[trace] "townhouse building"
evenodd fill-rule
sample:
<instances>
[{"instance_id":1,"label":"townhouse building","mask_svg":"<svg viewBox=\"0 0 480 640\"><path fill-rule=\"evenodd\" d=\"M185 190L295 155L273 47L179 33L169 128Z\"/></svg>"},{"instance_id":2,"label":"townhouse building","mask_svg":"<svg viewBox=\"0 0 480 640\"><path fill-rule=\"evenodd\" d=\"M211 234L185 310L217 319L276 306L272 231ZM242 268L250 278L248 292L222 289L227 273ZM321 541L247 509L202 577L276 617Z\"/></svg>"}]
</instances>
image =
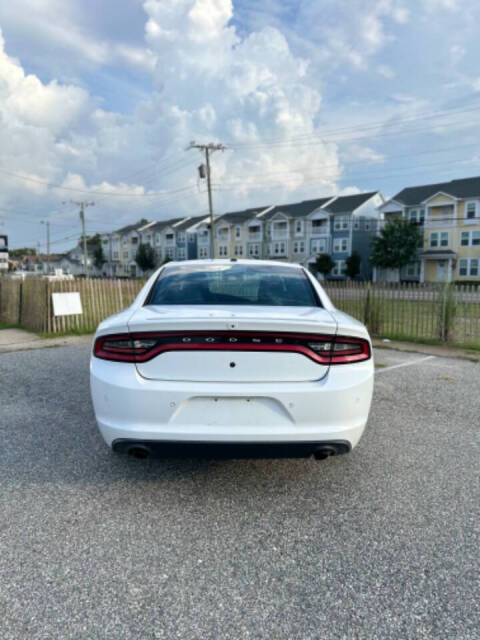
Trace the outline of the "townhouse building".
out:
<instances>
[{"instance_id":1,"label":"townhouse building","mask_svg":"<svg viewBox=\"0 0 480 640\"><path fill-rule=\"evenodd\" d=\"M137 223L125 226L110 233L104 233L100 235L105 262L102 271L104 275L111 277L125 277L137 275L137 266L135 262L135 258L142 232L156 223L141 218Z\"/></svg>"},{"instance_id":2,"label":"townhouse building","mask_svg":"<svg viewBox=\"0 0 480 640\"><path fill-rule=\"evenodd\" d=\"M378 279L425 282L480 281L480 176L446 182L405 188L378 208L387 221L395 217L403 217L419 227L423 240L416 259L413 263L403 268L400 273L387 270L379 270Z\"/></svg>"},{"instance_id":3,"label":"townhouse building","mask_svg":"<svg viewBox=\"0 0 480 640\"><path fill-rule=\"evenodd\" d=\"M271 207L252 208L242 211L226 213L215 220L215 258L222 258L234 257L239 258L264 258L264 236L265 222L261 216L273 208ZM210 227L209 222L205 221L204 228ZM205 234L206 240L209 244L209 233ZM198 255L199 259L208 256Z\"/></svg>"},{"instance_id":4,"label":"townhouse building","mask_svg":"<svg viewBox=\"0 0 480 640\"><path fill-rule=\"evenodd\" d=\"M368 280L372 278L373 270L369 260L371 249L371 243L374 236L378 233L381 216L378 208L384 203L384 196L378 191L345 196L341 196L331 200L324 206L324 210L330 215L330 227L331 247L329 252L335 264L330 276L337 278L345 278L346 260L354 251L360 256L360 268L359 279Z\"/></svg>"},{"instance_id":5,"label":"townhouse building","mask_svg":"<svg viewBox=\"0 0 480 640\"><path fill-rule=\"evenodd\" d=\"M376 191L362 194L327 197L280 205L269 205L225 213L217 217L214 222L215 258L234 258L267 259L296 262L310 268L314 267L318 255L325 253L331 254L336 264L329 277L340 279L345 278L346 258L357 250L361 258L360 278L365 279L371 276L369 257L371 237L377 232L380 216L379 207L384 201L382 194ZM156 222L143 219L136 223L101 236L106 261L103 271L107 276L143 276L135 260L136 253L141 242L154 248L157 266L166 260L205 259L210 257L210 218L206 216L187 216Z\"/></svg>"},{"instance_id":6,"label":"townhouse building","mask_svg":"<svg viewBox=\"0 0 480 640\"><path fill-rule=\"evenodd\" d=\"M346 260L354 250L359 253L361 260L360 278L365 279L371 277L372 271L369 261L371 239L377 233L381 215L378 208L384 201L382 194L377 191L349 196L327 197L300 202L227 213L219 217L215 223L216 252L214 257L223 258L234 257L260 258L301 263L311 269L319 255L325 253L332 255L335 265L329 277L340 279L345 278Z\"/></svg>"},{"instance_id":7,"label":"townhouse building","mask_svg":"<svg viewBox=\"0 0 480 640\"><path fill-rule=\"evenodd\" d=\"M198 236L195 227L204 220L204 216L189 217L178 217L163 221L148 221L144 219L135 224L125 226L111 233L102 234L101 239L104 256L106 261L103 268L103 274L112 277L136 277L144 275L135 260L139 245L144 244L151 246L155 253L156 264L159 265L166 260L173 260L196 259L198 252L197 248Z\"/></svg>"}]
</instances>

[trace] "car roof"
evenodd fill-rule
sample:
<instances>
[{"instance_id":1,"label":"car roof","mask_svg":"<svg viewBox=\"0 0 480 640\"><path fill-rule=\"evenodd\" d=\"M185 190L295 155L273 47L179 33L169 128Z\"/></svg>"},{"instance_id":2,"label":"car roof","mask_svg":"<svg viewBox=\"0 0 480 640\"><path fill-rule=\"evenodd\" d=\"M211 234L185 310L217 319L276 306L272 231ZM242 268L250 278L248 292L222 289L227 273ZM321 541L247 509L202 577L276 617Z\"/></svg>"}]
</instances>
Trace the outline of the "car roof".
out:
<instances>
[{"instance_id":1,"label":"car roof","mask_svg":"<svg viewBox=\"0 0 480 640\"><path fill-rule=\"evenodd\" d=\"M296 269L303 268L300 264L296 263L284 262L270 260L244 259L228 258L226 259L203 259L193 260L171 261L165 264L164 267L175 266L195 266L227 265L238 264L249 265L261 265L275 267L284 267Z\"/></svg>"}]
</instances>

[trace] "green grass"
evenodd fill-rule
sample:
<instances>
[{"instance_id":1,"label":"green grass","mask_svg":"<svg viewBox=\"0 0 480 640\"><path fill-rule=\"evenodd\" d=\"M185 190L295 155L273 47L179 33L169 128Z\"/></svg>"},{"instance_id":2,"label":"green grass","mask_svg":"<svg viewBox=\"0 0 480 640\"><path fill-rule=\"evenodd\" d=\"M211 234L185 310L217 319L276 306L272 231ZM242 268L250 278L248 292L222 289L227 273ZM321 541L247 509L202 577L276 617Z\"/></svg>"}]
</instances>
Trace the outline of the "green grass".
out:
<instances>
[{"instance_id":1,"label":"green grass","mask_svg":"<svg viewBox=\"0 0 480 640\"><path fill-rule=\"evenodd\" d=\"M0 330L9 329L21 329L22 327L20 325L16 324L7 323L3 322L0 322Z\"/></svg>"},{"instance_id":2,"label":"green grass","mask_svg":"<svg viewBox=\"0 0 480 640\"><path fill-rule=\"evenodd\" d=\"M45 338L43 339L50 338L62 337L77 336L82 336L93 335L95 332L95 330L84 329L80 328L76 328L62 332L51 333L43 332L38 332L37 335L41 338Z\"/></svg>"}]
</instances>

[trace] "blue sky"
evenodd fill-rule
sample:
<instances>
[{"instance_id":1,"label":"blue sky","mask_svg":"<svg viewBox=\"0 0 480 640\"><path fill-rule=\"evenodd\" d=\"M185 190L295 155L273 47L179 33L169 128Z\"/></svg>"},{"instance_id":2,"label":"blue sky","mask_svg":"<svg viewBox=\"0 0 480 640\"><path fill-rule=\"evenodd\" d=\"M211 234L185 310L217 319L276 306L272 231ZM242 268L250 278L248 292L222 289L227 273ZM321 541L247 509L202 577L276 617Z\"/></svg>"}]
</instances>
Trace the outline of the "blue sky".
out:
<instances>
[{"instance_id":1,"label":"blue sky","mask_svg":"<svg viewBox=\"0 0 480 640\"><path fill-rule=\"evenodd\" d=\"M52 252L74 245L80 231L77 209L69 200L94 200L96 205L87 211L87 231L105 231L144 217L155 219L204 213L208 209L204 185L197 180L198 151L184 151L191 140L225 142L229 150L213 155L216 212L333 194L379 189L388 197L405 186L480 174L480 154L477 148L480 119L480 45L476 31L480 16L480 5L473 0L262 0L125 0L19 0L0 5L0 220L12 246L44 244L44 227L39 220L51 220Z\"/></svg>"}]
</instances>

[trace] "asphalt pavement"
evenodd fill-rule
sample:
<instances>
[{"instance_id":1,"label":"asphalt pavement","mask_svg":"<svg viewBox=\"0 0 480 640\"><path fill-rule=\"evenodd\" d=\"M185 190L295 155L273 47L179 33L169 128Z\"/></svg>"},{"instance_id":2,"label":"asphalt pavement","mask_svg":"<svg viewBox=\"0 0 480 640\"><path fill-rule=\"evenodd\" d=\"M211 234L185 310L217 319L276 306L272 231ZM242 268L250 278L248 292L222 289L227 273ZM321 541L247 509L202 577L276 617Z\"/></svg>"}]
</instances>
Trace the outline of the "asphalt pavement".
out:
<instances>
[{"instance_id":1,"label":"asphalt pavement","mask_svg":"<svg viewBox=\"0 0 480 640\"><path fill-rule=\"evenodd\" d=\"M324 461L302 460L201 461L197 460L137 460L111 453L97 433L88 392L88 345L0 354L0 639L230 639L435 639L476 640L480 637L479 592L479 464L480 364L467 361L378 350L378 373L369 427L353 453Z\"/></svg>"}]
</instances>

